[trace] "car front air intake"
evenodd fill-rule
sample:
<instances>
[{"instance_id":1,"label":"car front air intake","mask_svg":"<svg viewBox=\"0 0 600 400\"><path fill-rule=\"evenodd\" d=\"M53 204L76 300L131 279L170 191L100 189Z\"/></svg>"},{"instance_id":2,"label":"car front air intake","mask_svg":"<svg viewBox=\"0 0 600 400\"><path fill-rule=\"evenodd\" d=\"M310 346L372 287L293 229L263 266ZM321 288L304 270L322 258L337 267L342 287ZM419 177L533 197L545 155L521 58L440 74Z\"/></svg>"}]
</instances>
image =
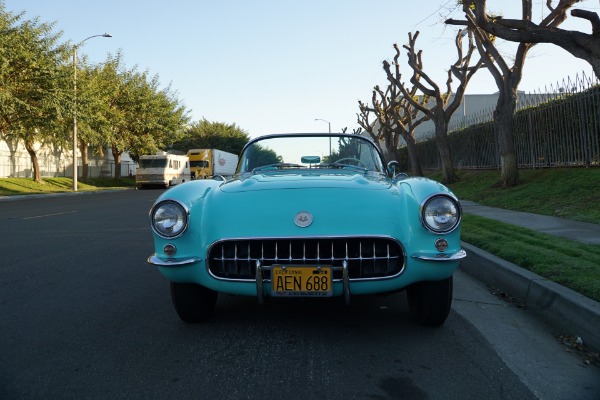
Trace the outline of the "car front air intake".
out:
<instances>
[{"instance_id":1,"label":"car front air intake","mask_svg":"<svg viewBox=\"0 0 600 400\"><path fill-rule=\"evenodd\" d=\"M398 275L403 271L405 259L403 248L396 240L386 237L344 237L340 238L323 238L247 239L225 240L214 243L209 249L207 261L209 272L218 279L255 281L257 260L263 270L263 279L270 279L270 265L328 265L333 267L334 280L342 279L342 265L346 260L350 280L374 279L383 279Z\"/></svg>"}]
</instances>

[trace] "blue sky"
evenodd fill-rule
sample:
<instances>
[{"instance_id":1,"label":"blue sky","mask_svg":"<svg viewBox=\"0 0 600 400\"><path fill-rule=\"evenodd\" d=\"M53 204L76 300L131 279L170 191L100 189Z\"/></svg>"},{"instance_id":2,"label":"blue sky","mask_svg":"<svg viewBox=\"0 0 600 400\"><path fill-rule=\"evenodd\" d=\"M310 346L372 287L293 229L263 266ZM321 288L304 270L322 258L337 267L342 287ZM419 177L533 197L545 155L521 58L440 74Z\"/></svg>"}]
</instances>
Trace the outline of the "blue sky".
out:
<instances>
[{"instance_id":1,"label":"blue sky","mask_svg":"<svg viewBox=\"0 0 600 400\"><path fill-rule=\"evenodd\" d=\"M170 84L191 113L192 120L206 119L217 122L234 123L254 137L263 134L283 132L327 132L328 124L315 118L331 121L332 131L357 128L358 99L370 103L373 86L387 83L381 64L384 59L392 60L394 53L392 44L406 44L409 32L420 31L417 47L423 50L424 68L441 86L445 85L446 71L456 58L452 40L457 30L442 23L455 0L405 1L395 0L210 0L173 0L169 2L152 0L107 0L92 2L61 0L3 0L7 10L16 13L24 11L28 20L38 16L42 22L56 22L55 29L63 32L62 40L76 43L94 34L111 33L113 38L93 38L78 50L93 63L100 63L120 49L123 53L128 68L137 67L158 76L163 86ZM538 45L530 52L520 90L533 91L583 71L591 75L591 69L587 63L552 45ZM479 72L469 86L468 93L493 93L497 90L491 75L485 70ZM508 17L519 18L520 1L488 0L492 9ZM591 32L585 21L570 18L563 27ZM599 12L597 1L585 0L577 7ZM545 0L536 0L535 21L545 12ZM510 55L511 45L505 43L501 49ZM409 75L411 70L403 63L404 74Z\"/></svg>"}]
</instances>

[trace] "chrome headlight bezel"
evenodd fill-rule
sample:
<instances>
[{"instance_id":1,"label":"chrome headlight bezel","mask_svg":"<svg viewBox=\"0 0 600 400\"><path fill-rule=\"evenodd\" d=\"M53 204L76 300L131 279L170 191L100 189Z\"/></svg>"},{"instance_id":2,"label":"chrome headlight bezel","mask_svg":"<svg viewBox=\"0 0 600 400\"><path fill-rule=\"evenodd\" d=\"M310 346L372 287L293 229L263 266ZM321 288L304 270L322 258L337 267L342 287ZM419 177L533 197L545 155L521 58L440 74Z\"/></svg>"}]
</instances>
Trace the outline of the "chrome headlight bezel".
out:
<instances>
[{"instance_id":1,"label":"chrome headlight bezel","mask_svg":"<svg viewBox=\"0 0 600 400\"><path fill-rule=\"evenodd\" d=\"M180 201L172 199L169 199L158 202L151 208L150 214L151 226L154 233L159 236L166 239L173 239L182 235L188 229L189 217L190 213L188 207ZM175 214L175 218L170 218L176 221L168 227L161 227L160 223L157 219L157 213L160 217L160 211L164 212L166 207L169 207L171 213Z\"/></svg>"},{"instance_id":2,"label":"chrome headlight bezel","mask_svg":"<svg viewBox=\"0 0 600 400\"><path fill-rule=\"evenodd\" d=\"M446 234L455 230L460 224L462 216L462 210L459 201L455 198L447 194L436 194L429 197L421 203L420 212L420 217L422 225L428 230L436 234ZM445 202L447 211L452 214L448 223L440 223L435 221L435 216L427 211L433 211L430 207L435 207L438 202Z\"/></svg>"}]
</instances>

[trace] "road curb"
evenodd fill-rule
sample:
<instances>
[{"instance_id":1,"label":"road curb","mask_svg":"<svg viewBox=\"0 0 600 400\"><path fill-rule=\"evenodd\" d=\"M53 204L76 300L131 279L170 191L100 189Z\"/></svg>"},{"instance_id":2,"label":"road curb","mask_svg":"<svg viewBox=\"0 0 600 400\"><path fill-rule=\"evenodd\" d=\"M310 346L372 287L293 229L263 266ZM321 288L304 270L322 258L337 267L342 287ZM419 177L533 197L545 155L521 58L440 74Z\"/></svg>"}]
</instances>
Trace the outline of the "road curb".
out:
<instances>
[{"instance_id":1,"label":"road curb","mask_svg":"<svg viewBox=\"0 0 600 400\"><path fill-rule=\"evenodd\" d=\"M527 309L542 318L562 333L582 338L584 345L589 348L600 349L600 303L590 299L572 290L560 285L467 243L462 242L462 246L467 252L468 256L461 261L460 267L466 272L489 286L499 289L514 297L525 305Z\"/></svg>"}]
</instances>

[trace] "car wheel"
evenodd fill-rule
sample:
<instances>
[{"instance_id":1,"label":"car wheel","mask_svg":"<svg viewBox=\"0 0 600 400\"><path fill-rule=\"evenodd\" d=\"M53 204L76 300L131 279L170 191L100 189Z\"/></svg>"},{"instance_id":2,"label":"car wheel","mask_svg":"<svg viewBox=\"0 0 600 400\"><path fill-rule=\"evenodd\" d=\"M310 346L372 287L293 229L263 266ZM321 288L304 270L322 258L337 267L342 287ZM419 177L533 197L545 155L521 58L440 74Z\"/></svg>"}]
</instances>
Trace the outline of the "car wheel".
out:
<instances>
[{"instance_id":1,"label":"car wheel","mask_svg":"<svg viewBox=\"0 0 600 400\"><path fill-rule=\"evenodd\" d=\"M191 323L201 322L213 315L218 295L217 292L196 284L190 283L177 283L171 282L171 295L174 307L181 320Z\"/></svg>"},{"instance_id":2,"label":"car wheel","mask_svg":"<svg viewBox=\"0 0 600 400\"><path fill-rule=\"evenodd\" d=\"M442 325L448 316L451 307L453 287L453 283L452 277L439 281L430 281L415 283L406 289L409 310L412 318L421 325L434 327Z\"/></svg>"}]
</instances>

